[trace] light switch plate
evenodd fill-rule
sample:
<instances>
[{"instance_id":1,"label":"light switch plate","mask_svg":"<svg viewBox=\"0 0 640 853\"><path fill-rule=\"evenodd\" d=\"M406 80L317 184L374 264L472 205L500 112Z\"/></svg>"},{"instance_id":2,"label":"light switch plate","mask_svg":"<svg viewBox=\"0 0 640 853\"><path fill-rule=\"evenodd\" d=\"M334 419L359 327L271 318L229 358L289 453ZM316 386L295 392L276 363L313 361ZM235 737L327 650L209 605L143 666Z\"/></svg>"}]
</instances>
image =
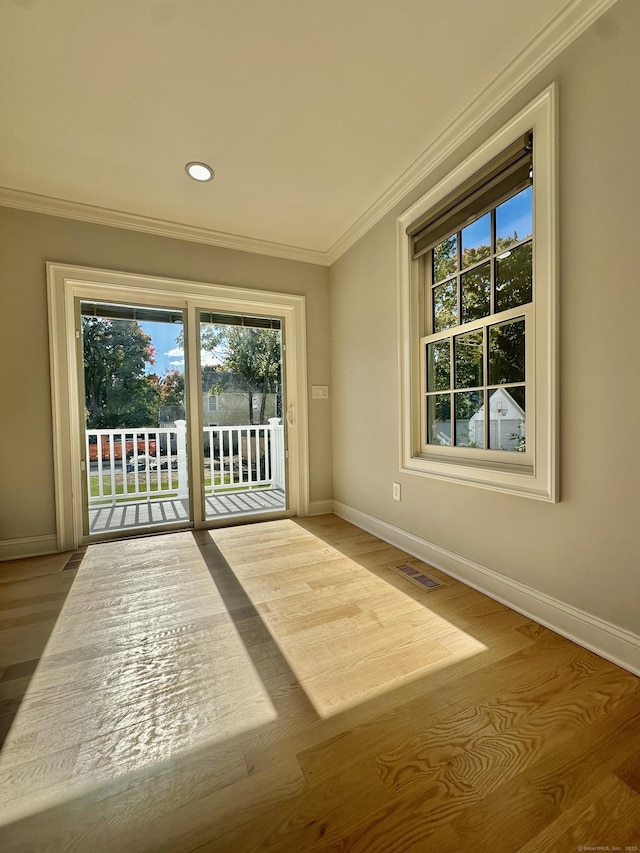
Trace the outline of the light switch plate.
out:
<instances>
[{"instance_id":1,"label":"light switch plate","mask_svg":"<svg viewBox=\"0 0 640 853\"><path fill-rule=\"evenodd\" d=\"M329 387L326 385L312 385L312 399L329 399Z\"/></svg>"}]
</instances>

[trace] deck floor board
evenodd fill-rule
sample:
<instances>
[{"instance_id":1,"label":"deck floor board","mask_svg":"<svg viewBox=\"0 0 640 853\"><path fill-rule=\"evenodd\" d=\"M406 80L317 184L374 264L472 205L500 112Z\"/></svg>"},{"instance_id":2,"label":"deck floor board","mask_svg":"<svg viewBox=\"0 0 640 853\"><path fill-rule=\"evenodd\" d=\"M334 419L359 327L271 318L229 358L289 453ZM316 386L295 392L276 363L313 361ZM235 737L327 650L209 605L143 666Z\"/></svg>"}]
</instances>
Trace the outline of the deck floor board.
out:
<instances>
[{"instance_id":1,"label":"deck floor board","mask_svg":"<svg viewBox=\"0 0 640 853\"><path fill-rule=\"evenodd\" d=\"M189 524L189 503L187 499L175 499L156 499L149 501L135 501L113 505L93 506L89 508L89 527L91 536L122 530L132 530L169 524ZM227 493L212 496L206 496L207 519L227 518L269 511L285 510L286 506L285 493L279 489L262 489L250 491Z\"/></svg>"}]
</instances>

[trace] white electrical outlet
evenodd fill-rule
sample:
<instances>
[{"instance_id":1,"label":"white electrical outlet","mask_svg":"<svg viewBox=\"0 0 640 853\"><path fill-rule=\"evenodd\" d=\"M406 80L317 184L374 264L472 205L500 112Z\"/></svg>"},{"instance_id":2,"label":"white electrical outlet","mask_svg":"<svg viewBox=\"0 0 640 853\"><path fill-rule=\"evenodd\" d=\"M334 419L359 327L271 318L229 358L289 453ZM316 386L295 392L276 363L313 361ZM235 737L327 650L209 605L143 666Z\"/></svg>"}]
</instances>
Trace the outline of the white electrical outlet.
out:
<instances>
[{"instance_id":1,"label":"white electrical outlet","mask_svg":"<svg viewBox=\"0 0 640 853\"><path fill-rule=\"evenodd\" d=\"M393 499L399 501L401 500L401 487L399 483L395 482L393 484Z\"/></svg>"}]
</instances>

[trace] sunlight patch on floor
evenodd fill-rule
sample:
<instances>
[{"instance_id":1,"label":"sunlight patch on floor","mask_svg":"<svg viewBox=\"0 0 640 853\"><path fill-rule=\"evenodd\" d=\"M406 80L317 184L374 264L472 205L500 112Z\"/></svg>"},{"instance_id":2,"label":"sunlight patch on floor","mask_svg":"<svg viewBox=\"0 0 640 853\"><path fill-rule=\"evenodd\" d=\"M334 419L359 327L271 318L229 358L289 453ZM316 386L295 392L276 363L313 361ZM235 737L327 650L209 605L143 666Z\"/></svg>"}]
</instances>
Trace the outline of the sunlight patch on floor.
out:
<instances>
[{"instance_id":1,"label":"sunlight patch on floor","mask_svg":"<svg viewBox=\"0 0 640 853\"><path fill-rule=\"evenodd\" d=\"M414 597L402 591L358 562L358 557L345 555L289 519L254 525L241 532L232 529L213 531L209 534L229 564L318 714L323 717L331 716L443 668L451 666L486 650L487 645L430 609L430 597L439 593L425 592ZM374 547L386 547L378 539Z\"/></svg>"},{"instance_id":2,"label":"sunlight patch on floor","mask_svg":"<svg viewBox=\"0 0 640 853\"><path fill-rule=\"evenodd\" d=\"M165 762L183 752L226 739L275 719L276 713L191 533L180 533L159 537L102 544L89 547L0 755L0 823L6 823L69 798L97 784Z\"/></svg>"}]
</instances>

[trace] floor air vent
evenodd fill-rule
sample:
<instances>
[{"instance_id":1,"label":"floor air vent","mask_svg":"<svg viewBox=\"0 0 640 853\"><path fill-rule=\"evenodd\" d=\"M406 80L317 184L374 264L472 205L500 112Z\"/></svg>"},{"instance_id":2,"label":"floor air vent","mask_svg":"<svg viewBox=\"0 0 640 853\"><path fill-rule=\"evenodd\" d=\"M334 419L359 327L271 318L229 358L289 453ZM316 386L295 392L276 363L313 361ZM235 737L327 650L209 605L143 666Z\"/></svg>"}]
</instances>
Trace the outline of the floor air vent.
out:
<instances>
[{"instance_id":1,"label":"floor air vent","mask_svg":"<svg viewBox=\"0 0 640 853\"><path fill-rule=\"evenodd\" d=\"M440 583L427 576L416 569L407 564L403 564L391 567L397 572L418 585L423 588L432 589L439 587Z\"/></svg>"},{"instance_id":2,"label":"floor air vent","mask_svg":"<svg viewBox=\"0 0 640 853\"><path fill-rule=\"evenodd\" d=\"M85 555L88 546L85 546L80 548L72 554L67 563L62 570L77 570L79 567Z\"/></svg>"}]
</instances>

